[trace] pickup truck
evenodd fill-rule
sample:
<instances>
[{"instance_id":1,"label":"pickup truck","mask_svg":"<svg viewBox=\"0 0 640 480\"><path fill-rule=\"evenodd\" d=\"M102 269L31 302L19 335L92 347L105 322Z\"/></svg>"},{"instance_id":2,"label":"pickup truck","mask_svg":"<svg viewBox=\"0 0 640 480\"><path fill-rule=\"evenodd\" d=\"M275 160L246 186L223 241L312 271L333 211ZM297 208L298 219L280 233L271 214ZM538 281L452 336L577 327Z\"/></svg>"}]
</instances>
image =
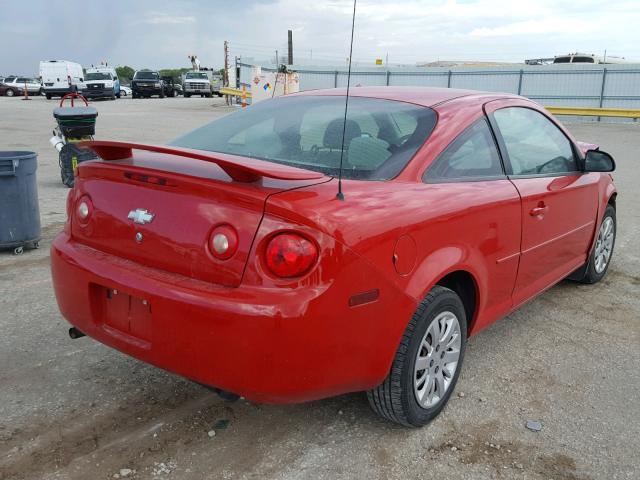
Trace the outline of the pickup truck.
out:
<instances>
[{"instance_id":1,"label":"pickup truck","mask_svg":"<svg viewBox=\"0 0 640 480\"><path fill-rule=\"evenodd\" d=\"M220 91L220 87L222 83L219 75L214 75L213 72L208 70L204 71L191 71L184 73L182 78L183 88L183 94L185 97L189 97L193 95L199 95L202 97L210 97L213 95L221 96Z\"/></svg>"}]
</instances>

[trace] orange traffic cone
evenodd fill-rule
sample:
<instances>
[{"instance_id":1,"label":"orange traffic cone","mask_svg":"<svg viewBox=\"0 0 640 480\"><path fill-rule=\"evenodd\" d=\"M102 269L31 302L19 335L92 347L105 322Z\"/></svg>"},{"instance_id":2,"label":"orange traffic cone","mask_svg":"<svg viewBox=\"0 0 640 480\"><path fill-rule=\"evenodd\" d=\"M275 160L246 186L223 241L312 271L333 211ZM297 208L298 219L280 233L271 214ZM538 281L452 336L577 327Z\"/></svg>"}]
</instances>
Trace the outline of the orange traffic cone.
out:
<instances>
[{"instance_id":1,"label":"orange traffic cone","mask_svg":"<svg viewBox=\"0 0 640 480\"><path fill-rule=\"evenodd\" d=\"M25 81L24 88L24 96L22 100L31 100L28 95L27 85Z\"/></svg>"},{"instance_id":2,"label":"orange traffic cone","mask_svg":"<svg viewBox=\"0 0 640 480\"><path fill-rule=\"evenodd\" d=\"M242 87L241 100L241 104L242 108L248 107L247 106L247 101L246 103L247 96L246 87L244 84Z\"/></svg>"}]
</instances>

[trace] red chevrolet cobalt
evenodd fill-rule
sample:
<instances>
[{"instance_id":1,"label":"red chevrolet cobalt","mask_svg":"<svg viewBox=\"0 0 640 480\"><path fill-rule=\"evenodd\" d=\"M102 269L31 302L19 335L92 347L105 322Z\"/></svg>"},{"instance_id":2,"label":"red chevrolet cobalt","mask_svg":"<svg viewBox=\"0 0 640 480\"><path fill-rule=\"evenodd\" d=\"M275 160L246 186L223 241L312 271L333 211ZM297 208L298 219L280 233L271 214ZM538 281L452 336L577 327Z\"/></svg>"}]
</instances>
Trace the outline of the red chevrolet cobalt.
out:
<instances>
[{"instance_id":1,"label":"red chevrolet cobalt","mask_svg":"<svg viewBox=\"0 0 640 480\"><path fill-rule=\"evenodd\" d=\"M68 201L68 222L52 246L52 272L59 308L71 324L73 337L85 334L120 351L233 396L241 395L252 401L272 403L300 402L365 390L373 409L385 418L409 426L425 425L442 410L453 391L463 363L466 339L565 278L593 284L605 276L610 262L616 234L616 191L612 181L613 159L594 145L578 142L538 104L517 96L450 89L373 87L352 89L345 123L345 90L312 91L262 102L213 122L164 146L98 141L88 144L101 159L80 164ZM337 196L340 173L343 196Z\"/></svg>"}]
</instances>

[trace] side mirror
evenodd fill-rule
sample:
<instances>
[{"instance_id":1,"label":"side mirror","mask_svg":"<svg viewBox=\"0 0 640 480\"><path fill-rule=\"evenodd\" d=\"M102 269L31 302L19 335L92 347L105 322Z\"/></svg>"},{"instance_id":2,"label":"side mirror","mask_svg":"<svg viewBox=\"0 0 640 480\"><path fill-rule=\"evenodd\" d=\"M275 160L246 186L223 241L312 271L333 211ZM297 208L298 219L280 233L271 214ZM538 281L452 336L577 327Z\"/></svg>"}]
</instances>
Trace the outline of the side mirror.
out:
<instances>
[{"instance_id":1,"label":"side mirror","mask_svg":"<svg viewBox=\"0 0 640 480\"><path fill-rule=\"evenodd\" d=\"M611 172L615 170L615 162L612 156L605 152L598 150L589 150L586 154L584 163L586 172Z\"/></svg>"}]
</instances>

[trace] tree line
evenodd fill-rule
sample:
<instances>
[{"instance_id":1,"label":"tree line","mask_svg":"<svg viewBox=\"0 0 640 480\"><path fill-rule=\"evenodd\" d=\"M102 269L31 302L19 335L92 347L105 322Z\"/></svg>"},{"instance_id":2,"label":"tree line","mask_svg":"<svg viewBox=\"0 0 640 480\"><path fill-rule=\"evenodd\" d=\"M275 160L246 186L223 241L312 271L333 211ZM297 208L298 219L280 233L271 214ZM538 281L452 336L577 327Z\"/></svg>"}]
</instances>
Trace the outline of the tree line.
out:
<instances>
[{"instance_id":1,"label":"tree line","mask_svg":"<svg viewBox=\"0 0 640 480\"><path fill-rule=\"evenodd\" d=\"M127 66L115 67L118 77L122 83L126 84L130 83L134 75L136 70L131 67ZM183 72L184 73L193 70L190 68L179 68L175 69L163 69L159 70L160 76L169 76L173 78L174 82L180 83ZM220 69L217 73L222 74L224 69Z\"/></svg>"}]
</instances>

